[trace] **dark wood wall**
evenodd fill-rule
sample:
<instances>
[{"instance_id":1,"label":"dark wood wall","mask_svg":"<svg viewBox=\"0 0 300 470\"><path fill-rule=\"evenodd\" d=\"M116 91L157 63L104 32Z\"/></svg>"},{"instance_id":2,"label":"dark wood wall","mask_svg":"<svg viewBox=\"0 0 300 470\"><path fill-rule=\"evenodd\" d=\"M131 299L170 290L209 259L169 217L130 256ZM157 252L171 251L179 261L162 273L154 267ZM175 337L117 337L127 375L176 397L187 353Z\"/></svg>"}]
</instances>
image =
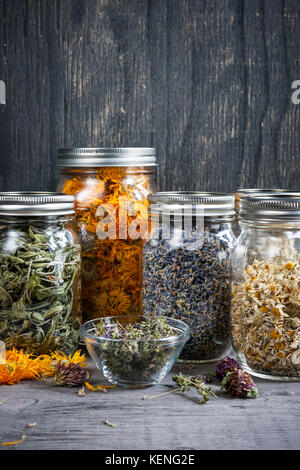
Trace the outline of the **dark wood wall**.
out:
<instances>
[{"instance_id":1,"label":"dark wood wall","mask_svg":"<svg viewBox=\"0 0 300 470\"><path fill-rule=\"evenodd\" d=\"M0 0L0 79L5 81L7 88L7 105L0 105L0 190L55 189L57 180L56 151L57 146L154 146L158 148L160 189L186 189L232 191L239 187L285 187L299 190L300 168L300 106L292 104L292 81L300 78L300 0Z\"/></svg>"}]
</instances>

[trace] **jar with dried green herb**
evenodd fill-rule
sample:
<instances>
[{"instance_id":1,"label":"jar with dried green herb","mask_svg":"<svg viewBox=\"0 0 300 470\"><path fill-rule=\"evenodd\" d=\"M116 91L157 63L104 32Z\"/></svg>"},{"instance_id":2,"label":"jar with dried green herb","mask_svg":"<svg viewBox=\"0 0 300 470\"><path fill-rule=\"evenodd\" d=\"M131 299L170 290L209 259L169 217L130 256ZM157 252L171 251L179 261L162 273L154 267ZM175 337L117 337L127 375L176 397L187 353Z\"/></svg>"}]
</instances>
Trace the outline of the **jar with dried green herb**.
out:
<instances>
[{"instance_id":1,"label":"jar with dried green herb","mask_svg":"<svg viewBox=\"0 0 300 470\"><path fill-rule=\"evenodd\" d=\"M79 340L79 330L81 322L80 257L80 246L72 227L74 208L74 197L55 193L29 192L31 193L0 193L0 340L4 341L7 348L15 347L36 354L43 354L58 349L66 353L72 353L77 349Z\"/></svg>"},{"instance_id":2,"label":"jar with dried green herb","mask_svg":"<svg viewBox=\"0 0 300 470\"><path fill-rule=\"evenodd\" d=\"M300 380L300 193L289 192L270 195L259 195L242 197L239 219L241 230L232 258L233 271L232 308L232 330L233 346L241 366L253 375L274 380Z\"/></svg>"}]
</instances>

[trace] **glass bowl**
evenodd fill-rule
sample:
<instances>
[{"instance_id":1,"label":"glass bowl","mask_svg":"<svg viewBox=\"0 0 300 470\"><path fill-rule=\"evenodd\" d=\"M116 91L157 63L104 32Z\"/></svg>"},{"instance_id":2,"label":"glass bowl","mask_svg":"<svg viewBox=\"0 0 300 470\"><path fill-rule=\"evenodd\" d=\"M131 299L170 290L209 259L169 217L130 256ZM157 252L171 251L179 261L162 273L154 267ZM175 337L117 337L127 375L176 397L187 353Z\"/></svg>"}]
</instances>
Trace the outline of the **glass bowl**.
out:
<instances>
[{"instance_id":1,"label":"glass bowl","mask_svg":"<svg viewBox=\"0 0 300 470\"><path fill-rule=\"evenodd\" d=\"M190 329L188 325L179 320L166 317L168 325L174 329L174 336L167 337L160 339L113 339L97 335L97 326L101 321L101 325L108 329L118 324L123 327L129 324L134 324L144 321L149 321L149 317L141 315L122 315L124 316L107 317L91 320L83 324L81 328L81 337L84 341L90 355L97 367L103 374L110 383L124 387L141 388L159 383L171 369L175 362L178 358L186 342L190 336Z\"/></svg>"}]
</instances>

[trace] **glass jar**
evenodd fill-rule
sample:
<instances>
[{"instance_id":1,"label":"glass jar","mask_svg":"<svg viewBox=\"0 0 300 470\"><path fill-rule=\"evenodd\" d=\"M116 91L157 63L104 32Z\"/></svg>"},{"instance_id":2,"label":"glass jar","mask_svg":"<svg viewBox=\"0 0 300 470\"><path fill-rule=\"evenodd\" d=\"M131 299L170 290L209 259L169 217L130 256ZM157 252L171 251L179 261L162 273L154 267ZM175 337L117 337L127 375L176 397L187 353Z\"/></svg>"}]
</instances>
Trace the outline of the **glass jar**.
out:
<instances>
[{"instance_id":1,"label":"glass jar","mask_svg":"<svg viewBox=\"0 0 300 470\"><path fill-rule=\"evenodd\" d=\"M143 255L143 307L145 315L163 315L181 320L188 324L191 330L191 338L186 344L180 357L180 361L208 362L218 360L227 354L231 347L230 329L231 279L231 267L230 258L235 239L231 226L234 215L234 196L216 193L182 192L164 192L150 195L151 209L151 234L145 245Z\"/></svg>"},{"instance_id":2,"label":"glass jar","mask_svg":"<svg viewBox=\"0 0 300 470\"><path fill-rule=\"evenodd\" d=\"M241 230L232 258L233 270L232 328L233 346L239 361L244 369L256 376L277 380L300 380L300 193L277 193L269 196L251 196L241 198L240 220Z\"/></svg>"},{"instance_id":3,"label":"glass jar","mask_svg":"<svg viewBox=\"0 0 300 470\"><path fill-rule=\"evenodd\" d=\"M235 203L236 217L233 224L233 230L235 234L236 237L238 237L240 233L240 227L238 221L240 209L240 199L241 197L249 195L249 196L254 195L264 194L265 195L282 192L287 192L287 190L283 189L239 189L235 194L234 192L235 198Z\"/></svg>"},{"instance_id":4,"label":"glass jar","mask_svg":"<svg viewBox=\"0 0 300 470\"><path fill-rule=\"evenodd\" d=\"M74 197L52 193L30 193L0 193L0 338L8 349L15 347L34 354L43 354L58 349L67 354L74 353L78 346L81 321L80 270L80 245L71 225L74 213Z\"/></svg>"},{"instance_id":5,"label":"glass jar","mask_svg":"<svg viewBox=\"0 0 300 470\"><path fill-rule=\"evenodd\" d=\"M155 190L156 150L152 148L122 148L102 149L59 149L59 161L61 177L58 190L64 193L74 195L76 199L76 228L82 248L82 281L83 315L84 320L127 314L141 314L142 252L144 242L148 235L148 195Z\"/></svg>"}]
</instances>

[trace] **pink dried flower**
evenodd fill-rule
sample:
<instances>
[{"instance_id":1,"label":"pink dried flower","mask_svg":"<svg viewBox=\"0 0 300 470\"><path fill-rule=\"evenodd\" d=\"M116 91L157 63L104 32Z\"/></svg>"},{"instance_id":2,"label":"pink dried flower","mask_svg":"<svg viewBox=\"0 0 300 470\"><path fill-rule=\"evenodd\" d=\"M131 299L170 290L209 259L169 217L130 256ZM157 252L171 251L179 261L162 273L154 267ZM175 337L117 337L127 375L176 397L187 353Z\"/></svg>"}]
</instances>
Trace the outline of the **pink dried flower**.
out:
<instances>
[{"instance_id":1,"label":"pink dried flower","mask_svg":"<svg viewBox=\"0 0 300 470\"><path fill-rule=\"evenodd\" d=\"M246 372L241 369L236 369L231 372L228 372L226 376L222 382L222 386L226 391L230 395L235 397L244 398L255 398L258 396L258 392L257 388L252 379L249 373Z\"/></svg>"},{"instance_id":2,"label":"pink dried flower","mask_svg":"<svg viewBox=\"0 0 300 470\"><path fill-rule=\"evenodd\" d=\"M55 365L55 374L53 378L53 382L61 386L77 387L81 386L85 383L89 376L88 371L82 368L80 364L76 364L70 363L66 365L64 362L60 361Z\"/></svg>"},{"instance_id":3,"label":"pink dried flower","mask_svg":"<svg viewBox=\"0 0 300 470\"><path fill-rule=\"evenodd\" d=\"M219 379L223 380L225 376L226 378L227 373L241 368L235 359L228 356L223 359L219 363L216 368L216 375Z\"/></svg>"}]
</instances>

